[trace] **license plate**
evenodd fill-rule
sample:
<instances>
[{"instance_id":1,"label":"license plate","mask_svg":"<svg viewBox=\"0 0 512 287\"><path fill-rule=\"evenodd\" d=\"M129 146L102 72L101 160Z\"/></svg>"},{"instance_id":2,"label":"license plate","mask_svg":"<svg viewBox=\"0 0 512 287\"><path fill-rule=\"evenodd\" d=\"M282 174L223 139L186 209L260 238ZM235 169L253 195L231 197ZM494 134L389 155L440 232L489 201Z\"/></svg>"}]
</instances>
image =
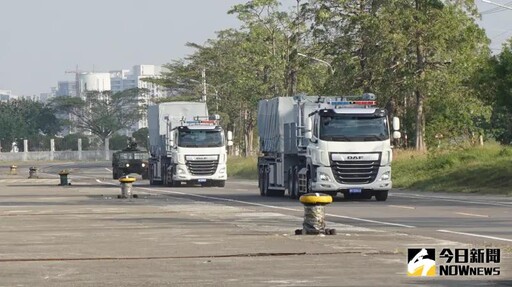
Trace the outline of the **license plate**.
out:
<instances>
[{"instance_id":1,"label":"license plate","mask_svg":"<svg viewBox=\"0 0 512 287\"><path fill-rule=\"evenodd\" d=\"M362 191L362 189L360 188L351 188L350 190L349 188L349 193L361 193Z\"/></svg>"},{"instance_id":2,"label":"license plate","mask_svg":"<svg viewBox=\"0 0 512 287\"><path fill-rule=\"evenodd\" d=\"M202 183L208 181L205 179L198 179L198 182Z\"/></svg>"}]
</instances>

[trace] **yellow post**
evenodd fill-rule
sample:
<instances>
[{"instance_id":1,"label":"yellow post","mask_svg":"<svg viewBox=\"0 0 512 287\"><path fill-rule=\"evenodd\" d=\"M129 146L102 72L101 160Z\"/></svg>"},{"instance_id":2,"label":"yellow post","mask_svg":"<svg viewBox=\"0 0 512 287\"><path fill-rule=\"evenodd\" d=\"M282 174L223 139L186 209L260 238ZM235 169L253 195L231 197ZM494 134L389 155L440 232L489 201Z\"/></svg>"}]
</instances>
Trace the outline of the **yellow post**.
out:
<instances>
[{"instance_id":1,"label":"yellow post","mask_svg":"<svg viewBox=\"0 0 512 287\"><path fill-rule=\"evenodd\" d=\"M133 182L137 181L136 180L135 178L126 176L127 177L123 177L119 178L119 182L121 183L121 195L118 196L118 198L130 198L135 197L137 196L132 196L132 194L131 190Z\"/></svg>"},{"instance_id":2,"label":"yellow post","mask_svg":"<svg viewBox=\"0 0 512 287\"><path fill-rule=\"evenodd\" d=\"M297 229L295 232L296 235L305 234L321 234L332 235L336 234L335 229L329 229L325 228L325 211L324 206L331 203L333 199L330 195L325 194L321 193L307 193L309 194L302 195L299 200L304 206L304 216L303 229Z\"/></svg>"}]
</instances>

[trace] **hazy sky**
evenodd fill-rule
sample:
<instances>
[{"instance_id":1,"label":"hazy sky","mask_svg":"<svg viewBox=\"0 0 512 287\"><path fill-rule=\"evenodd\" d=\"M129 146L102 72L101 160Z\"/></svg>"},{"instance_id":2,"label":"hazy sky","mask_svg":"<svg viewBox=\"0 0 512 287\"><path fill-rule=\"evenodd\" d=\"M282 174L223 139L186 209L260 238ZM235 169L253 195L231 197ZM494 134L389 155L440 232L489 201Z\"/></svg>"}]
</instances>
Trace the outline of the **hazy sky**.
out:
<instances>
[{"instance_id":1,"label":"hazy sky","mask_svg":"<svg viewBox=\"0 0 512 287\"><path fill-rule=\"evenodd\" d=\"M244 0L56 0L0 0L0 89L12 90L16 95L32 95L46 92L60 80L73 80L73 74L65 74L65 70L74 70L77 64L81 70L107 71L121 68L128 69L137 64L163 64L182 57L192 52L183 45L187 42L203 43L206 39L214 37L216 31L227 28L240 26L238 20L232 15L226 15L227 10L235 4L248 2ZM512 36L512 10L503 9L500 13L484 14L482 24L493 41L491 48L498 52L502 41ZM476 0L481 12L500 8ZM287 8L297 0L285 0ZM494 0L498 3L506 4L512 0Z\"/></svg>"}]
</instances>

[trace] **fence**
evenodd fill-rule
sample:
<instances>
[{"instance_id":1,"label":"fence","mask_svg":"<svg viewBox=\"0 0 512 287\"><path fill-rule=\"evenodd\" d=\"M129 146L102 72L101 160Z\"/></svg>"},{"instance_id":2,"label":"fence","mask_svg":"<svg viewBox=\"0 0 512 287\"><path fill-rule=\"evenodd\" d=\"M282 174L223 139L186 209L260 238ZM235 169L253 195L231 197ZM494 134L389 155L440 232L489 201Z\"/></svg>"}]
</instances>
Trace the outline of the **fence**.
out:
<instances>
[{"instance_id":1,"label":"fence","mask_svg":"<svg viewBox=\"0 0 512 287\"><path fill-rule=\"evenodd\" d=\"M50 161L54 160L63 161L98 161L111 160L113 151L108 151L107 153L103 150L90 150L85 151L58 151L18 152L0 152L0 161Z\"/></svg>"}]
</instances>

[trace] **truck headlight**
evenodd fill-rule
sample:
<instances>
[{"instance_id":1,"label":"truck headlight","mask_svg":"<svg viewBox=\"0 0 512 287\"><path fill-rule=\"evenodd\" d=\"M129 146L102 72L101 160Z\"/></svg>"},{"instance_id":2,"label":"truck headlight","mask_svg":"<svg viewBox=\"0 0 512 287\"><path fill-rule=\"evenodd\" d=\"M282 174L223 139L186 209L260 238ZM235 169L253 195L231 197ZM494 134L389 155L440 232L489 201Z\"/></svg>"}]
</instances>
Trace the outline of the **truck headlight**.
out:
<instances>
[{"instance_id":1,"label":"truck headlight","mask_svg":"<svg viewBox=\"0 0 512 287\"><path fill-rule=\"evenodd\" d=\"M130 165L131 164L127 163L126 162L125 167L129 167Z\"/></svg>"},{"instance_id":2,"label":"truck headlight","mask_svg":"<svg viewBox=\"0 0 512 287\"><path fill-rule=\"evenodd\" d=\"M185 174L186 172L184 169L180 168L178 168L177 171L178 174Z\"/></svg>"},{"instance_id":3,"label":"truck headlight","mask_svg":"<svg viewBox=\"0 0 512 287\"><path fill-rule=\"evenodd\" d=\"M330 177L326 174L321 172L319 173L319 177L318 177L320 181L331 181Z\"/></svg>"},{"instance_id":4,"label":"truck headlight","mask_svg":"<svg viewBox=\"0 0 512 287\"><path fill-rule=\"evenodd\" d=\"M142 163L141 166L144 167L147 165L144 163Z\"/></svg>"},{"instance_id":5,"label":"truck headlight","mask_svg":"<svg viewBox=\"0 0 512 287\"><path fill-rule=\"evenodd\" d=\"M388 171L384 173L383 174L380 179L382 181L389 180L390 178L390 172Z\"/></svg>"}]
</instances>

